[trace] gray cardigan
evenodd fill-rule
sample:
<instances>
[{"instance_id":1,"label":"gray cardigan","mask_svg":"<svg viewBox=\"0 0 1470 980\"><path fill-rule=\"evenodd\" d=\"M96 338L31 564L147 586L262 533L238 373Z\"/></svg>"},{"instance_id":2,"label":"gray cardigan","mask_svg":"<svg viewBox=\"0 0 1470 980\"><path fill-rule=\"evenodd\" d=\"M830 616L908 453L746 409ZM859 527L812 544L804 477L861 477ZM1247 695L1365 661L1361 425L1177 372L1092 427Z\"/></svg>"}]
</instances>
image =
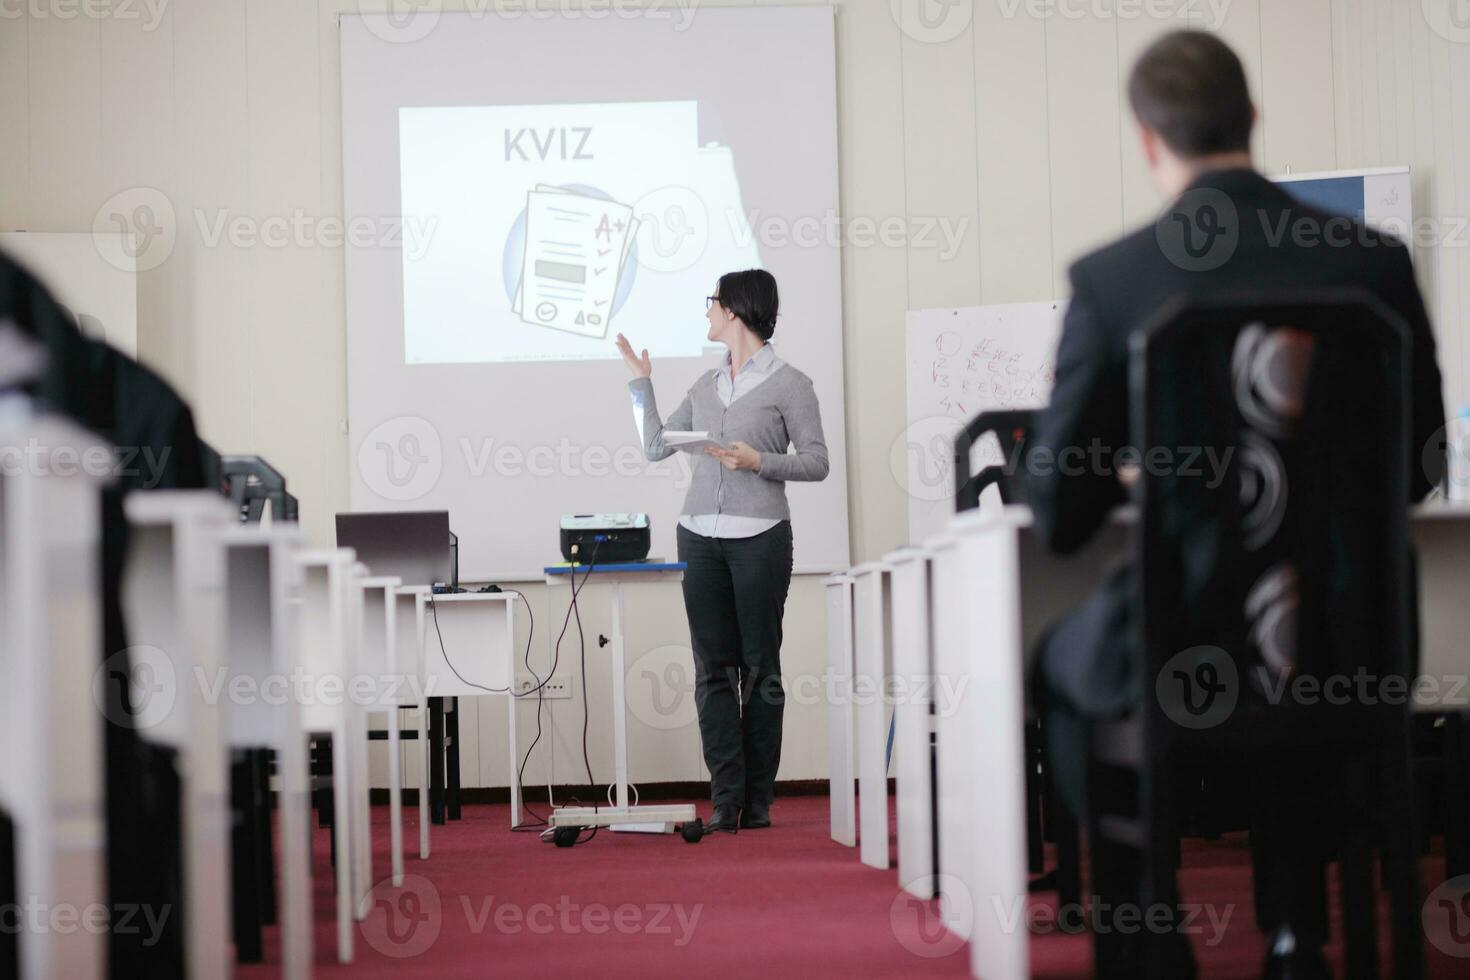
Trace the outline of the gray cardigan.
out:
<instances>
[{"instance_id":1,"label":"gray cardigan","mask_svg":"<svg viewBox=\"0 0 1470 980\"><path fill-rule=\"evenodd\" d=\"M740 440L760 453L760 471L729 471L716 459L703 453L691 454L692 478L682 513L688 515L723 513L736 516L785 520L791 517L785 494L785 481L822 481L830 470L818 403L810 378L786 363L775 370L770 377L726 407L716 391L717 369L701 376L668 420L667 429L707 431L711 438L725 445ZM663 443L664 422L660 418L651 380L639 377L628 383L649 461L663 460L676 451Z\"/></svg>"}]
</instances>

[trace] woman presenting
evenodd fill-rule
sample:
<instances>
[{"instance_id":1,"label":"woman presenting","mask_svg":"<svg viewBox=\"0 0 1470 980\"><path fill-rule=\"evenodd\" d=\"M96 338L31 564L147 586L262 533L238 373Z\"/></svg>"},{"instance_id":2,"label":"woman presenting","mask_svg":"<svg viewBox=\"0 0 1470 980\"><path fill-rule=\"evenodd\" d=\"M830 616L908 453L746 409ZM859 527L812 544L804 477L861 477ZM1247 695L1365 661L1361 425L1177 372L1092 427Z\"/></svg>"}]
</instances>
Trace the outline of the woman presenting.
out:
<instances>
[{"instance_id":1,"label":"woman presenting","mask_svg":"<svg viewBox=\"0 0 1470 980\"><path fill-rule=\"evenodd\" d=\"M783 613L793 566L793 539L785 487L787 481L822 481L830 471L818 404L810 378L780 359L769 342L775 329L779 300L775 279L763 269L724 274L707 303L708 339L728 348L722 366L700 376L668 421L667 429L705 431L722 447L693 458L692 478L677 531L678 559L688 565L682 584L696 667L696 698L705 762L710 772L713 813L706 830L768 827L780 754L784 695L780 673ZM639 356L621 334L616 345L635 377L629 385L648 460L658 461L674 453L666 444L650 378L652 367L647 349Z\"/></svg>"}]
</instances>

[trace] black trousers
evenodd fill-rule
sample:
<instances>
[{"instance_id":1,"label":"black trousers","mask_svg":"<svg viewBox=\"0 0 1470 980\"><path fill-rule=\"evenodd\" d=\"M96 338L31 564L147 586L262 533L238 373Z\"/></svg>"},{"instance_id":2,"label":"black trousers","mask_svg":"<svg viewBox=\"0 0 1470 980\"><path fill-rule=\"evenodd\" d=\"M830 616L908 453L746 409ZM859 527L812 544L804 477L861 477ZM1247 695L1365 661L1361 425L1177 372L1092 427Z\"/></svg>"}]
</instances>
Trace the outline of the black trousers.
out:
<instances>
[{"instance_id":1,"label":"black trousers","mask_svg":"<svg viewBox=\"0 0 1470 980\"><path fill-rule=\"evenodd\" d=\"M793 541L790 521L783 521L762 534L747 538L708 538L680 526L677 532L679 560L688 564L683 581L683 592L691 634L696 674L696 699L705 763L711 774L711 795L714 805L770 804L780 757L784 701L780 672L783 615L793 567Z\"/></svg>"}]
</instances>

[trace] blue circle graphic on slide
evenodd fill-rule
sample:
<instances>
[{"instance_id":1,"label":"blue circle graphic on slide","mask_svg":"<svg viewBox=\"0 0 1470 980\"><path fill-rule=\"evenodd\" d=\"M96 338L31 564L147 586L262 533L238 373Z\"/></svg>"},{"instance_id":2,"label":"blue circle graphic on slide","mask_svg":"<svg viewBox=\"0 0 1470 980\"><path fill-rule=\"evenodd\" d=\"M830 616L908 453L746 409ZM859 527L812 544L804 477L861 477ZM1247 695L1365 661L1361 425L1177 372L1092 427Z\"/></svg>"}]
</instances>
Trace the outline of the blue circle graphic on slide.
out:
<instances>
[{"instance_id":1,"label":"blue circle graphic on slide","mask_svg":"<svg viewBox=\"0 0 1470 980\"><path fill-rule=\"evenodd\" d=\"M524 207L510 229L503 251L502 273L508 302L513 305L523 266L526 240L527 213ZM637 276L637 243L635 239L630 245L622 276L613 300L609 321L616 316L630 294ZM580 184L558 185L561 190L609 201L615 201L613 197L600 189Z\"/></svg>"}]
</instances>

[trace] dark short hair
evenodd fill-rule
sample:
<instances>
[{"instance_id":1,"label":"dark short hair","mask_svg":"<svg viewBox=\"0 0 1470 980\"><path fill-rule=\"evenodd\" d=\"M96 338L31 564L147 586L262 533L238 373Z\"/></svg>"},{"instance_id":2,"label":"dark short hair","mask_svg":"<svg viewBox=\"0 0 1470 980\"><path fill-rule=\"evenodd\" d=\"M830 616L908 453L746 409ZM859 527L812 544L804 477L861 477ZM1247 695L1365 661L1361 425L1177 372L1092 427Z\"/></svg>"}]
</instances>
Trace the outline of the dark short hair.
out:
<instances>
[{"instance_id":1,"label":"dark short hair","mask_svg":"<svg viewBox=\"0 0 1470 980\"><path fill-rule=\"evenodd\" d=\"M1127 90L1134 114L1143 125L1158 133L1170 150L1186 160L1222 153L1249 150L1254 111L1242 62L1226 44L1210 33L1192 30L1170 33L1150 46L1134 65Z\"/></svg>"},{"instance_id":2,"label":"dark short hair","mask_svg":"<svg viewBox=\"0 0 1470 980\"><path fill-rule=\"evenodd\" d=\"M776 281L770 273L761 268L725 273L719 280L717 290L720 305L740 319L763 340L770 340L775 329L779 305L779 296Z\"/></svg>"}]
</instances>

